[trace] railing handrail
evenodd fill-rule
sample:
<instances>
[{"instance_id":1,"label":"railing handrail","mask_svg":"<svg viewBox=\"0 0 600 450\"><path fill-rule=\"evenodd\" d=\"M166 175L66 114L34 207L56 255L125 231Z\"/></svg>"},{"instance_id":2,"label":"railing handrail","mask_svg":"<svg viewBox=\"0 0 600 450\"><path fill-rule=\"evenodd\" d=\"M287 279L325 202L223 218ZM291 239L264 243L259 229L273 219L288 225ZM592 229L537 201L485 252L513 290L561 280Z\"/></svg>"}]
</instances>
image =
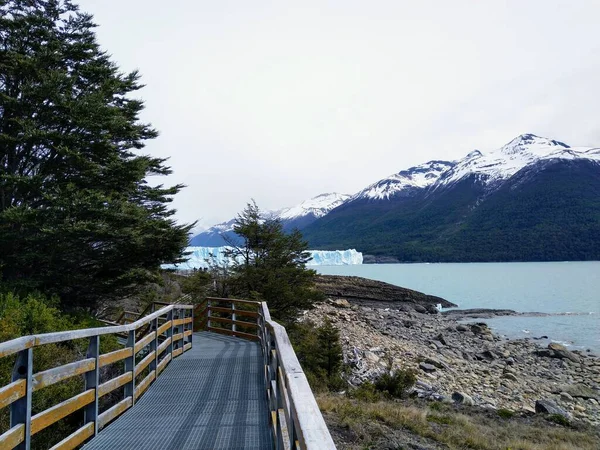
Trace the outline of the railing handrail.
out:
<instances>
[{"instance_id":1,"label":"railing handrail","mask_svg":"<svg viewBox=\"0 0 600 450\"><path fill-rule=\"evenodd\" d=\"M327 427L308 381L293 348L285 327L272 320L266 302L261 302L260 308L265 325L272 331L275 344L277 364L282 368L285 381L286 393L289 397L291 424L294 428L293 432L288 428L287 433L293 440L296 433L302 448L312 450L335 450L336 446ZM292 444L283 443L283 448L291 448ZM273 374L277 384L278 382L278 374ZM266 338L266 332L262 338ZM264 349L268 352L268 346ZM263 341L263 345L268 344ZM284 436L281 441L285 441Z\"/></svg>"},{"instance_id":2,"label":"railing handrail","mask_svg":"<svg viewBox=\"0 0 600 450\"><path fill-rule=\"evenodd\" d=\"M102 327L47 333L25 336L0 343L0 357L8 356L29 348L47 344L62 342L71 340L103 335L128 332L135 330L141 326L146 324L170 311L174 309L193 309L194 305L181 305L177 304L164 307L159 310L132 323L123 325Z\"/></svg>"}]
</instances>

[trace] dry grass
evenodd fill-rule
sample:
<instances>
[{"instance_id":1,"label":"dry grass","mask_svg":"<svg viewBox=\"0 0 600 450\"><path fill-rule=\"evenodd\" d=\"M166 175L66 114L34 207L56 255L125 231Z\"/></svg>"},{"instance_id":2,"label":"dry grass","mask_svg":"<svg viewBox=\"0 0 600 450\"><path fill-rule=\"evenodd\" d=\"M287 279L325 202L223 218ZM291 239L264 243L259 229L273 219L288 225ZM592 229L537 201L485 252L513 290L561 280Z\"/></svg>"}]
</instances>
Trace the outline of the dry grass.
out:
<instances>
[{"instance_id":1,"label":"dry grass","mask_svg":"<svg viewBox=\"0 0 600 450\"><path fill-rule=\"evenodd\" d=\"M474 409L458 411L451 406L438 404L430 405L417 403L385 401L370 403L328 394L318 396L319 404L328 421L335 427L347 430L346 435L352 435L354 442L337 442L340 449L359 449L381 448L385 442L396 434L395 441L402 440L402 436L409 432L417 441L422 438L429 442L439 444L439 448L461 449L466 448L486 450L572 450L579 449L600 450L600 433L597 429L585 428L578 429L565 427L548 422L538 417L524 417L502 418L492 412Z\"/></svg>"}]
</instances>

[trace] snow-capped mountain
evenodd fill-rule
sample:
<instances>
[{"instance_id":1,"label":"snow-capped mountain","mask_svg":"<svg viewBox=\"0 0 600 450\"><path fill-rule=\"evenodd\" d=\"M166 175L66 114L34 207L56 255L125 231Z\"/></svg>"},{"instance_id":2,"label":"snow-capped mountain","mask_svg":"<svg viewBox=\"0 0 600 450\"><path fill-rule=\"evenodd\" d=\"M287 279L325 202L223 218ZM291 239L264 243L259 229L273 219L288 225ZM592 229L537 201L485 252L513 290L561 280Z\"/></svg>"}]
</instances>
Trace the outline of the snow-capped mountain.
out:
<instances>
[{"instance_id":1,"label":"snow-capped mountain","mask_svg":"<svg viewBox=\"0 0 600 450\"><path fill-rule=\"evenodd\" d=\"M399 195L408 195L416 190L426 188L434 184L439 178L443 174L454 166L455 162L435 160L399 172L370 185L351 197L352 200L365 199L373 199L378 200L389 199L394 196Z\"/></svg>"},{"instance_id":2,"label":"snow-capped mountain","mask_svg":"<svg viewBox=\"0 0 600 450\"><path fill-rule=\"evenodd\" d=\"M285 230L300 228L312 248L332 250L343 248L354 248L367 254L389 256L411 261L530 260L600 259L600 220L600 147L571 147L564 142L524 133L498 149L485 152L474 150L461 159L454 161L434 160L399 172L370 185L351 196L343 194L323 194L289 208L266 212L271 217L282 219ZM232 219L209 229L193 238L189 245L213 247L226 245L223 236L235 238Z\"/></svg>"},{"instance_id":3,"label":"snow-capped mountain","mask_svg":"<svg viewBox=\"0 0 600 450\"><path fill-rule=\"evenodd\" d=\"M524 134L517 137L499 149L485 153L476 150L470 153L464 158L458 161L439 178L438 186L446 186L473 174L477 174L480 181L485 184L493 186L511 177L525 167L543 160L560 159L570 160L577 159L586 159L600 161L600 148L593 148L583 147L573 148L562 142L530 134Z\"/></svg>"},{"instance_id":4,"label":"snow-capped mountain","mask_svg":"<svg viewBox=\"0 0 600 450\"><path fill-rule=\"evenodd\" d=\"M313 215L316 219L322 217L335 208L346 202L351 196L347 194L331 193L325 193L312 198L292 207L283 209L276 213L275 216L283 221L291 220Z\"/></svg>"},{"instance_id":5,"label":"snow-capped mountain","mask_svg":"<svg viewBox=\"0 0 600 450\"><path fill-rule=\"evenodd\" d=\"M270 218L281 220L285 230L290 230L294 228L302 229L319 218L324 216L333 209L341 205L348 200L351 196L347 194L333 193L325 193L304 201L297 205L279 210L273 211L265 211L265 215ZM232 230L236 219L233 219L216 225L193 237L190 241L190 246L219 247L227 244L227 239L236 237Z\"/></svg>"},{"instance_id":6,"label":"snow-capped mountain","mask_svg":"<svg viewBox=\"0 0 600 450\"><path fill-rule=\"evenodd\" d=\"M318 249L354 248L366 254L405 261L505 261L600 260L600 147L572 147L563 142L530 134L522 134L496 150L488 151L474 150L457 161L433 161L400 172L377 182L360 191L349 200L302 230L311 247Z\"/></svg>"}]
</instances>

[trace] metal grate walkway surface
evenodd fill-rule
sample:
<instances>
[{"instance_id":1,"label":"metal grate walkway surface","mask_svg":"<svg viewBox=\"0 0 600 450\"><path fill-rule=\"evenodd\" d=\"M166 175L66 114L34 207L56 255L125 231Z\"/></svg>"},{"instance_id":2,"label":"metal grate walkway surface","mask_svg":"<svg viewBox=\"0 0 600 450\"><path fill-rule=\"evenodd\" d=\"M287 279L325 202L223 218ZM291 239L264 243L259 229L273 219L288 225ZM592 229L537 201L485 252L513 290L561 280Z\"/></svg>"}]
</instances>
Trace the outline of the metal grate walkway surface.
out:
<instances>
[{"instance_id":1,"label":"metal grate walkway surface","mask_svg":"<svg viewBox=\"0 0 600 450\"><path fill-rule=\"evenodd\" d=\"M138 450L245 449L273 449L269 425L269 410L265 393L262 352L258 343L213 333L194 333L192 348L171 362L161 375L136 404L84 446L84 450L117 450L134 449Z\"/></svg>"}]
</instances>

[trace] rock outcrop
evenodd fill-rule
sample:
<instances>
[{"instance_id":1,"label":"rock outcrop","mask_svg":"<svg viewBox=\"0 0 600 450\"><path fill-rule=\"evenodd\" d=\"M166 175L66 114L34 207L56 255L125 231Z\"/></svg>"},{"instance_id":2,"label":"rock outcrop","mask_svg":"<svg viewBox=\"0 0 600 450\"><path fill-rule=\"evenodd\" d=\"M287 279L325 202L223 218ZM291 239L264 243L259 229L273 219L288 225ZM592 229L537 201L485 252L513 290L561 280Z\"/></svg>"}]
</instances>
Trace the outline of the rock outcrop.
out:
<instances>
[{"instance_id":1,"label":"rock outcrop","mask_svg":"<svg viewBox=\"0 0 600 450\"><path fill-rule=\"evenodd\" d=\"M352 276L318 275L316 282L316 287L330 299L345 299L358 304L365 302L376 302L389 305L394 304L395 309L404 306L413 311L415 306L419 307L419 312L428 313L437 313L435 306L440 304L445 308L457 307L457 305L442 298L383 282Z\"/></svg>"}]
</instances>

